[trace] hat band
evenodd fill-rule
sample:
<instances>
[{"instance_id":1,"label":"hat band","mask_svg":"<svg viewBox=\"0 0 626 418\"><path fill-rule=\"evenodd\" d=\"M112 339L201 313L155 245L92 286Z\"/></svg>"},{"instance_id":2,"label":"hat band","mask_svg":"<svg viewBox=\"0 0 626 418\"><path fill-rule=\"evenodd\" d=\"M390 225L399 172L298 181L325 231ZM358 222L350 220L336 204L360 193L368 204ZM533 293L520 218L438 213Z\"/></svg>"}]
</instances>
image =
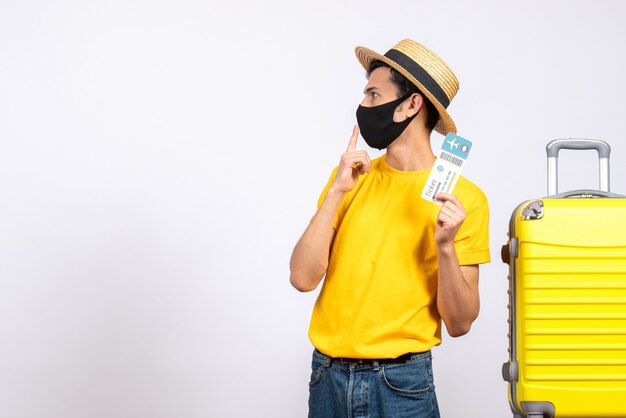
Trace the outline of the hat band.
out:
<instances>
[{"instance_id":1,"label":"hat band","mask_svg":"<svg viewBox=\"0 0 626 418\"><path fill-rule=\"evenodd\" d=\"M400 65L425 87L444 108L447 108L450 102L446 94L436 81L430 76L431 75L412 59L403 53L394 49L390 49L384 56L390 59Z\"/></svg>"}]
</instances>

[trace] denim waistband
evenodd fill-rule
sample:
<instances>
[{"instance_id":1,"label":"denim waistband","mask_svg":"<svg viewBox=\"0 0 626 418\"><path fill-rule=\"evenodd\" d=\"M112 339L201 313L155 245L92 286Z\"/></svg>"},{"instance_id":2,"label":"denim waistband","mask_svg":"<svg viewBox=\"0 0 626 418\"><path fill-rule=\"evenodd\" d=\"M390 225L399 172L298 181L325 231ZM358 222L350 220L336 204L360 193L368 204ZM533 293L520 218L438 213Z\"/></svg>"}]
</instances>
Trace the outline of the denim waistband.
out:
<instances>
[{"instance_id":1,"label":"denim waistband","mask_svg":"<svg viewBox=\"0 0 626 418\"><path fill-rule=\"evenodd\" d=\"M388 358L370 359L347 358L337 357L332 357L325 355L315 348L313 356L327 367L333 364L345 366L379 367L383 365L402 364L410 362L417 361L433 357L430 350L424 352L414 353L408 353L392 359Z\"/></svg>"}]
</instances>

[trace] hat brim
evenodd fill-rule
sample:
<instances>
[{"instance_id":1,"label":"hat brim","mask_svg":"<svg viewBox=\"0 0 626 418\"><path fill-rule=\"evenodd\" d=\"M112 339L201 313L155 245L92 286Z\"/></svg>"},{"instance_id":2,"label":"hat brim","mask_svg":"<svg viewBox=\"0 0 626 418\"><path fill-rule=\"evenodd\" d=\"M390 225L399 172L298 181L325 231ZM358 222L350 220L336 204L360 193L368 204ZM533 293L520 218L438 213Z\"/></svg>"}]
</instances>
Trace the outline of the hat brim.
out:
<instances>
[{"instance_id":1,"label":"hat brim","mask_svg":"<svg viewBox=\"0 0 626 418\"><path fill-rule=\"evenodd\" d=\"M359 46L355 50L357 58L366 71L369 67L371 62L379 60L385 63L399 72L415 85L416 85L421 92L426 95L437 110L439 114L439 118L434 130L440 134L445 135L450 132L455 133L457 132L456 126L446 109L428 90L425 86L406 70L396 62L366 47Z\"/></svg>"}]
</instances>

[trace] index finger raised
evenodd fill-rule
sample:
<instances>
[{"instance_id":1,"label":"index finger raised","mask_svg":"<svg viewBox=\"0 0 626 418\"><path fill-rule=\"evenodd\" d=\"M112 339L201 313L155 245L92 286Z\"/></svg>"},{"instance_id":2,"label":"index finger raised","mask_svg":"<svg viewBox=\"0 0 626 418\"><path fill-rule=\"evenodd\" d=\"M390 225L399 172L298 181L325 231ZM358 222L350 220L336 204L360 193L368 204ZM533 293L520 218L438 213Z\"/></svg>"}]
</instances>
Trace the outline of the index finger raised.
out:
<instances>
[{"instance_id":1,"label":"index finger raised","mask_svg":"<svg viewBox=\"0 0 626 418\"><path fill-rule=\"evenodd\" d=\"M354 125L352 135L349 141L348 146L346 152L351 152L355 151L359 133L359 130L358 125Z\"/></svg>"}]
</instances>

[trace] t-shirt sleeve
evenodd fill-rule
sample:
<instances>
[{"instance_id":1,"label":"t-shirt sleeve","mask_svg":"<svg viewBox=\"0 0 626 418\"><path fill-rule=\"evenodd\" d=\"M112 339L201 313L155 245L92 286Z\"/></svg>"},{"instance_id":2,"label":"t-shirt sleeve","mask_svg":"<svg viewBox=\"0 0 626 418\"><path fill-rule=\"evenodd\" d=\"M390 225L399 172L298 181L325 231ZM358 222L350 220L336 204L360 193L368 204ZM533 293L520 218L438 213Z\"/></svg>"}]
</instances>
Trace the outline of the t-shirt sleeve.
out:
<instances>
[{"instance_id":1,"label":"t-shirt sleeve","mask_svg":"<svg viewBox=\"0 0 626 418\"><path fill-rule=\"evenodd\" d=\"M470 207L466 209L466 218L457 235L455 242L455 248L460 265L474 265L490 262L489 235L489 211L487 198L481 190L476 188L475 194Z\"/></svg>"}]
</instances>

